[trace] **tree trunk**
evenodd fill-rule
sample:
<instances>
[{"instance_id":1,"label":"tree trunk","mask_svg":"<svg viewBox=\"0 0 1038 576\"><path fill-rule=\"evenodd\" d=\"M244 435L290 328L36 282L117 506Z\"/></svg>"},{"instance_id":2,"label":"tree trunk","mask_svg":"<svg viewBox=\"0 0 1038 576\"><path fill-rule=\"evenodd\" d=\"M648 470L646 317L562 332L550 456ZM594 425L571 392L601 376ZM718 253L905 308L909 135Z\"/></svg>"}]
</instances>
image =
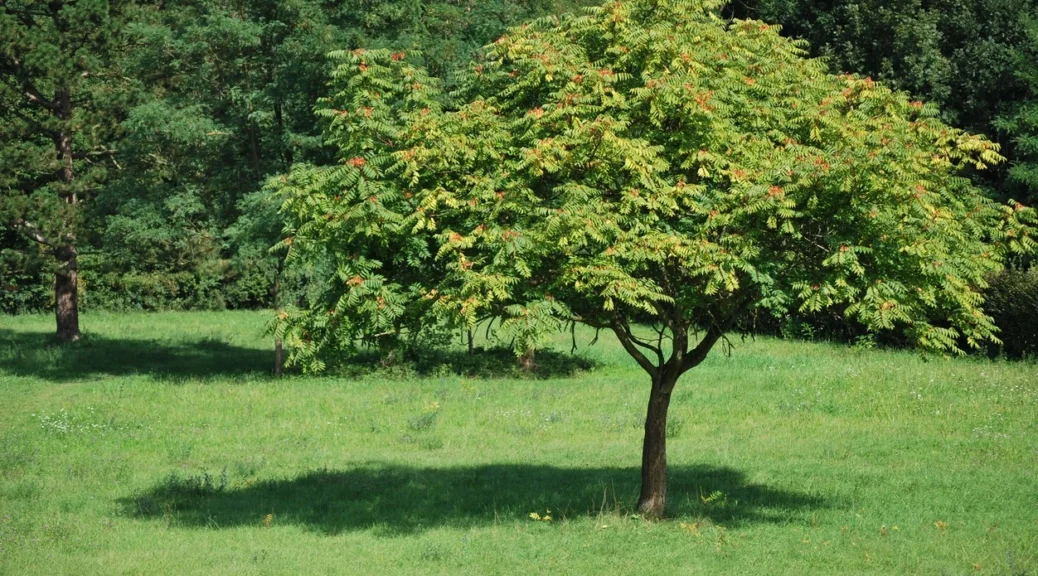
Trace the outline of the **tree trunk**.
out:
<instances>
[{"instance_id":1,"label":"tree trunk","mask_svg":"<svg viewBox=\"0 0 1038 576\"><path fill-rule=\"evenodd\" d=\"M65 246L56 250L58 265L55 275L55 308L58 340L62 342L70 342L78 340L80 336L78 316L78 255L74 246Z\"/></svg>"},{"instance_id":2,"label":"tree trunk","mask_svg":"<svg viewBox=\"0 0 1038 576\"><path fill-rule=\"evenodd\" d=\"M634 338L626 318L616 316L612 325L612 329L625 349L652 378L652 386L647 411L643 443L642 482L638 510L645 518L659 518L665 513L667 490L667 462L666 445L667 415L672 393L677 381L683 373L704 361L714 344L723 336L724 330L720 325L712 325L702 339L690 352L687 348L689 323L679 314L666 320L672 332L672 352L670 358L664 363L660 343L655 346ZM638 347L653 351L659 356L659 364L654 364Z\"/></svg>"},{"instance_id":3,"label":"tree trunk","mask_svg":"<svg viewBox=\"0 0 1038 576\"><path fill-rule=\"evenodd\" d=\"M72 228L71 217L66 216L64 237L55 243L55 256L58 261L55 276L55 306L58 341L71 342L80 339L78 315L78 252L75 246L75 235ZM65 187L61 194L62 199L69 207L69 212L74 212L78 203L78 199L73 186L75 176L73 163L72 134L67 125L57 136L56 141L58 156L62 163L60 177ZM63 87L55 92L56 115L67 123L71 117L71 99L69 91Z\"/></svg>"},{"instance_id":4,"label":"tree trunk","mask_svg":"<svg viewBox=\"0 0 1038 576\"><path fill-rule=\"evenodd\" d=\"M532 371L535 367L535 349L531 347L527 349L523 355L519 359L519 364L522 370L527 371Z\"/></svg>"},{"instance_id":5,"label":"tree trunk","mask_svg":"<svg viewBox=\"0 0 1038 576\"><path fill-rule=\"evenodd\" d=\"M256 182L260 182L262 179L262 174L260 162L260 155L256 124L250 124L249 129L249 136L251 153L254 175Z\"/></svg>"},{"instance_id":6,"label":"tree trunk","mask_svg":"<svg viewBox=\"0 0 1038 576\"><path fill-rule=\"evenodd\" d=\"M283 117L283 109L280 102L276 101L274 107L274 112L275 124L277 128L278 135L283 147L283 159L284 163L283 170L287 172L294 162L294 159L291 146L287 143L286 132ZM272 78L270 83L273 84Z\"/></svg>"},{"instance_id":7,"label":"tree trunk","mask_svg":"<svg viewBox=\"0 0 1038 576\"><path fill-rule=\"evenodd\" d=\"M280 279L282 274L283 264L283 260L279 258L277 266L272 290L273 304L277 314L281 314L280 303ZM274 375L279 378L282 374L283 364L283 340L275 335L275 348Z\"/></svg>"},{"instance_id":8,"label":"tree trunk","mask_svg":"<svg viewBox=\"0 0 1038 576\"><path fill-rule=\"evenodd\" d=\"M678 377L665 373L658 378L654 379L649 401L645 425L645 433L643 443L642 480L638 511L647 518L659 518L664 514L667 491L667 470L666 437L667 414L674 384Z\"/></svg>"}]
</instances>

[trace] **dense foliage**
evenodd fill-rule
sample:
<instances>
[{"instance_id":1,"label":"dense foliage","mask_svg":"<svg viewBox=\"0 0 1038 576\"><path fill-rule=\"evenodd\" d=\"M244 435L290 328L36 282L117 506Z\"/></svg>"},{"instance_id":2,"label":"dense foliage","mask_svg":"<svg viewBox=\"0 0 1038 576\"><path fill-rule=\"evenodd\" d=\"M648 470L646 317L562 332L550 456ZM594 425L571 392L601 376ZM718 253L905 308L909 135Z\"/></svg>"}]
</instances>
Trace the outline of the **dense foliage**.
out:
<instances>
[{"instance_id":1,"label":"dense foliage","mask_svg":"<svg viewBox=\"0 0 1038 576\"><path fill-rule=\"evenodd\" d=\"M1038 267L1028 271L1008 270L993 279L991 287L986 291L986 308L1001 330L1000 334L1001 344L990 348L993 353L1014 357L1028 356L1032 358L1038 357L1038 324L1035 320L1038 316Z\"/></svg>"},{"instance_id":2,"label":"dense foliage","mask_svg":"<svg viewBox=\"0 0 1038 576\"><path fill-rule=\"evenodd\" d=\"M869 76L911 93L914 97L938 105L945 122L988 135L1003 145L1003 152L1010 160L1008 167L976 175L977 181L1002 198L1013 197L1034 205L1038 199L1038 182L1020 178L1020 163L1035 153L1020 137L1035 131L1011 119L1022 109L1033 109L1038 103L1034 77L1035 47L1034 20L1038 15L1038 4L1031 0L846 0L750 0L730 3L729 12L751 16L783 25L783 34L808 40L812 55L825 57L832 72L852 72Z\"/></svg>"},{"instance_id":3,"label":"dense foliage","mask_svg":"<svg viewBox=\"0 0 1038 576\"><path fill-rule=\"evenodd\" d=\"M1009 182L1027 193L1033 204L1038 198L1038 5L1022 20L1026 34L1026 40L1015 47L1011 53L1014 67L1015 77L1025 91L1025 97L1011 104L1007 112L997 120L996 126L1010 137L1013 145L1014 159L1009 171Z\"/></svg>"},{"instance_id":4,"label":"dense foliage","mask_svg":"<svg viewBox=\"0 0 1038 576\"><path fill-rule=\"evenodd\" d=\"M331 157L323 146L312 106L326 85L331 67L324 55L334 49L372 44L424 50L433 73L449 80L456 65L511 24L545 13L570 9L581 1L532 0L456 1L439 0L238 2L203 0L177 2L83 0L71 2L5 2L0 8L0 49L3 59L0 107L0 312L34 310L53 304L53 250L37 244L15 227L23 219L54 235L74 226L82 279L79 287L85 307L126 309L256 307L273 305L272 289L280 260L267 251L277 239L281 224L269 225L276 214L259 190L264 179L298 161L323 162ZM68 79L75 104L71 120L77 199L75 208L59 205L60 193L53 142L48 133L63 122L26 94L21 83L30 78L47 92L56 78Z\"/></svg>"},{"instance_id":5,"label":"dense foliage","mask_svg":"<svg viewBox=\"0 0 1038 576\"><path fill-rule=\"evenodd\" d=\"M840 0L836 2L811 0L752 0L730 3L726 10L729 14L749 15L782 25L784 36L807 39L811 54L825 57L832 72L854 72L880 79L940 108L941 117L949 123L986 134L1000 144L1008 163L970 175L990 196L1005 199L1014 198L1030 205L1038 204L1038 77L1034 63L1038 61L1038 5L1032 0L984 0L973 2L938 0ZM763 318L752 327L768 333L853 341L864 336L865 326L833 314L793 313L778 322ZM903 343L895 334L883 333L878 341L893 344ZM1033 259L1024 257L1014 263L1018 267L1033 266ZM1017 321L996 315L999 326ZM1014 284L1013 278L995 280L997 284ZM1012 354L1020 348L1007 346L1001 350ZM1012 340L1018 332L1009 330L1005 337ZM1025 321L1038 324L1038 316L1031 316Z\"/></svg>"},{"instance_id":6,"label":"dense foliage","mask_svg":"<svg viewBox=\"0 0 1038 576\"><path fill-rule=\"evenodd\" d=\"M45 3L17 0L0 5L0 261L0 312L29 312L55 307L55 278L62 279L66 302L96 309L208 309L273 307L279 278L283 301L309 302L324 290L327 262L315 268L288 269L269 247L280 239L282 223L263 180L299 161L321 166L335 160L335 150L322 140L322 120L313 116L313 104L324 92L333 65L321 55L338 49L379 48L403 52L450 91L466 83L458 68L510 25L543 14L561 14L598 0L360 0L276 2L205 0L166 3L143 0L62 0ZM1032 0L984 0L966 3L943 0L839 0L751 0L719 6L722 16L749 16L780 24L784 36L807 39L809 53L826 57L829 71L866 74L938 107L942 121L990 135L1009 162L969 175L993 197L1034 204L1038 187L1038 71L1038 5ZM865 327L837 315L793 312L776 324L759 315L753 327L796 326L796 334L861 334ZM71 170L67 173L57 137L66 133ZM58 106L59 94L69 93L67 114Z\"/></svg>"},{"instance_id":7,"label":"dense foliage","mask_svg":"<svg viewBox=\"0 0 1038 576\"><path fill-rule=\"evenodd\" d=\"M698 365L736 323L760 311L775 315L844 305L844 313L872 329L901 329L914 344L943 352L997 341L991 319L983 313L981 291L1009 254L1032 251L1034 212L1015 202L1002 207L982 195L962 173L1000 162L996 144L943 124L934 108L866 78L828 75L821 62L804 59L802 49L762 21L723 21L715 3L681 0L609 2L585 16L543 19L511 30L491 45L452 98L403 52L372 50L339 51L332 91L317 113L328 121L324 140L338 148L335 166L300 165L271 185L285 198L288 259L300 263L335 262L324 296L305 308L283 313L277 329L292 347L292 360L308 369L322 369L328 352L350 352L363 343L395 354L404 339L419 340L433 332L499 321L493 332L527 360L542 340L572 322L612 331L652 380L643 465L642 512L660 514L666 497L664 438L669 397L680 375ZM651 338L636 328L639 323L655 328Z\"/></svg>"},{"instance_id":8,"label":"dense foliage","mask_svg":"<svg viewBox=\"0 0 1038 576\"><path fill-rule=\"evenodd\" d=\"M0 9L0 110L4 114L0 126L0 192L0 221L5 227L5 237L13 230L33 243L28 247L15 243L25 254L45 257L49 261L54 284L58 338L65 341L78 340L78 255L85 237L97 224L84 208L108 182L111 171L119 166L114 157L119 128L112 118L118 116L128 83L113 64L120 56L119 30L134 16L133 2L86 0L79 2L6 1ZM19 278L13 273L5 285Z\"/></svg>"}]
</instances>

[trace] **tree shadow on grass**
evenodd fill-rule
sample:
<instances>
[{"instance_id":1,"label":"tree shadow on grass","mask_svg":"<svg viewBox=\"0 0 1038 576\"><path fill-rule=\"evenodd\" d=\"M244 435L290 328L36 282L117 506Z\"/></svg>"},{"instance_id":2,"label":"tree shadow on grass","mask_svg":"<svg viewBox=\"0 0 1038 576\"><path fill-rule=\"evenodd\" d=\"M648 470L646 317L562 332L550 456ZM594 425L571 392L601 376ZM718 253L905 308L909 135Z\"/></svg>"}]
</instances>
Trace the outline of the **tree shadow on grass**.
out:
<instances>
[{"instance_id":1,"label":"tree shadow on grass","mask_svg":"<svg viewBox=\"0 0 1038 576\"><path fill-rule=\"evenodd\" d=\"M274 362L273 346L268 350L235 346L214 338L191 340L114 339L94 334L85 334L79 342L59 345L50 332L31 332L0 329L0 373L33 377L56 382L76 381L95 377L146 374L156 379L173 381L189 379L271 374ZM459 375L482 378L507 377L532 377L541 378L573 376L597 366L594 362L583 357L547 350L539 352L537 366L532 372L521 372L510 349L480 349L471 354L456 350L424 351L393 366L383 366L376 355L364 354L346 360L329 373L345 377L379 376L397 378Z\"/></svg>"},{"instance_id":2,"label":"tree shadow on grass","mask_svg":"<svg viewBox=\"0 0 1038 576\"><path fill-rule=\"evenodd\" d=\"M537 351L536 362L531 370L522 370L512 349L501 347L486 348L478 347L471 354L461 350L451 349L428 349L413 351L395 365L383 366L377 355L372 353L363 353L348 359L331 370L339 375L359 377L374 374L403 377L411 376L428 377L458 375L473 378L547 378L572 377L599 367L600 363L581 355L564 353L549 349Z\"/></svg>"},{"instance_id":3,"label":"tree shadow on grass","mask_svg":"<svg viewBox=\"0 0 1038 576\"><path fill-rule=\"evenodd\" d=\"M332 535L355 530L372 530L383 536L408 534L442 526L469 527L528 519L529 513L551 511L556 520L629 512L637 494L639 470L630 468L561 468L549 466L501 464L466 467L420 468L380 463L371 463L344 470L317 470L291 479L252 481L229 480L225 474L172 475L153 489L118 501L124 515L139 519L164 520L172 526L218 528L242 526L297 525L319 533ZM668 511L672 516L703 518L728 526L806 518L810 510L828 506L822 498L747 482L743 474L730 468L701 466L671 468Z\"/></svg>"},{"instance_id":4,"label":"tree shadow on grass","mask_svg":"<svg viewBox=\"0 0 1038 576\"><path fill-rule=\"evenodd\" d=\"M163 379L182 379L269 373L273 365L273 351L235 346L213 338L187 340L115 339L88 333L79 341L62 345L55 341L52 333L17 331L0 328L0 373L34 377L57 382L72 381L107 375L112 376L144 374Z\"/></svg>"}]
</instances>

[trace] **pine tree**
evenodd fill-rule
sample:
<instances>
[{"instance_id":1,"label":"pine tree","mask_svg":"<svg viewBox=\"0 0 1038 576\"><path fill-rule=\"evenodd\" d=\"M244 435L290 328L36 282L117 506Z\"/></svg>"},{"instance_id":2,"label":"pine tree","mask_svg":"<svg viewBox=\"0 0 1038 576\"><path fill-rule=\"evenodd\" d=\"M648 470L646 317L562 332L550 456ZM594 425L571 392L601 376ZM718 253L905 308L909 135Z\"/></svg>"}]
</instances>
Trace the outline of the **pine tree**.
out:
<instances>
[{"instance_id":1,"label":"pine tree","mask_svg":"<svg viewBox=\"0 0 1038 576\"><path fill-rule=\"evenodd\" d=\"M53 258L55 306L58 339L65 342L78 340L79 240L88 224L82 206L94 195L112 166L113 110L119 104L121 78L110 73L111 55L127 4L119 1L93 0L38 2L27 0L11 0L0 5L0 165L4 166L0 180L0 225L10 227L37 244L46 256Z\"/></svg>"}]
</instances>

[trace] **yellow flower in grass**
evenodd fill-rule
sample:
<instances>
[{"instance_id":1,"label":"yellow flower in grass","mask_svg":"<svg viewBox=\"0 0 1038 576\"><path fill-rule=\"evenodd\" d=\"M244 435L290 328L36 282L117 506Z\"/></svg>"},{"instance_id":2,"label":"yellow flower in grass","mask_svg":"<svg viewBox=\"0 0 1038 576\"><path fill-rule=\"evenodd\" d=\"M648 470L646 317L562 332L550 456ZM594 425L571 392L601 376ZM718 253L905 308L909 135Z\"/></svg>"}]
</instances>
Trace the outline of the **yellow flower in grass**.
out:
<instances>
[{"instance_id":1,"label":"yellow flower in grass","mask_svg":"<svg viewBox=\"0 0 1038 576\"><path fill-rule=\"evenodd\" d=\"M550 508L543 516L536 512L532 512L529 514L529 518L535 521L551 522L552 518Z\"/></svg>"}]
</instances>

